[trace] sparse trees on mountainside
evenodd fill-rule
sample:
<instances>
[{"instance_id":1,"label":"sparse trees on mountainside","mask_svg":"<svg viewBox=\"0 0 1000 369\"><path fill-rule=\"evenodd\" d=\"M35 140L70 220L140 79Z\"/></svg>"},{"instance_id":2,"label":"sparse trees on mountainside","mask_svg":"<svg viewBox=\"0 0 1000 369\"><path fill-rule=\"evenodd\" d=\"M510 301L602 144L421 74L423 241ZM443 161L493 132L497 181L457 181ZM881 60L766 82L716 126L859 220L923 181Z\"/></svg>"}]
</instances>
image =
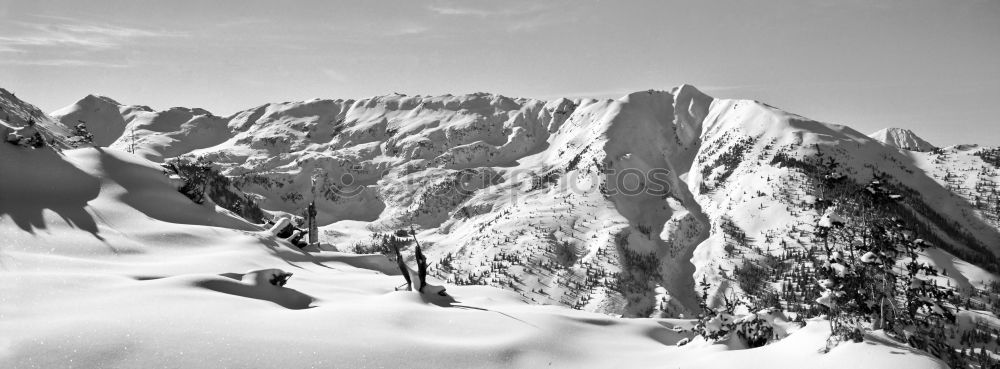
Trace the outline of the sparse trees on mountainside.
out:
<instances>
[{"instance_id":1,"label":"sparse trees on mountainside","mask_svg":"<svg viewBox=\"0 0 1000 369\"><path fill-rule=\"evenodd\" d=\"M712 190L720 184L726 181L728 178L743 161L746 154L756 142L753 138L749 137L736 138L730 133L726 133L723 140L715 147L709 148L699 155L698 161L706 164L701 169L702 179L699 189L699 193L703 194ZM710 157L723 148L725 146L725 151L718 155L713 161L709 161ZM705 183L710 181L715 184L711 188ZM725 144L732 140L734 142L726 148Z\"/></svg>"},{"instance_id":2,"label":"sparse trees on mountainside","mask_svg":"<svg viewBox=\"0 0 1000 369\"><path fill-rule=\"evenodd\" d=\"M927 247L938 246L965 259L977 260L977 264L991 271L997 268L991 256L980 251L983 246L927 205L914 190L895 182L872 167L873 179L862 183L846 175L851 169L841 167L833 155L818 154L800 159L779 150L773 157L772 164L787 168L805 181L789 186L810 189L808 200L802 201L820 216L811 224L793 225L787 237L809 239L800 241L801 249L791 249L780 239L779 251L762 253L753 245L737 245L739 227L723 221L728 256L743 258L732 270L733 279L747 295L740 297L756 310L775 303L787 311L799 311L799 318L826 314L834 331L829 344L850 340L862 340L869 330L882 329L892 337L944 360L954 367L988 368L997 366L996 356L984 351L1000 352L1000 329L969 328L955 323L956 313L961 308L999 311L1000 297L986 286L957 289L952 284L940 280L939 274L946 275L918 258ZM972 334L990 338L984 343L959 343L957 336ZM764 233L769 251L776 236ZM956 249L950 242L960 242L969 249ZM952 240L944 241L940 235L946 235ZM971 353L962 355L962 348Z\"/></svg>"}]
</instances>

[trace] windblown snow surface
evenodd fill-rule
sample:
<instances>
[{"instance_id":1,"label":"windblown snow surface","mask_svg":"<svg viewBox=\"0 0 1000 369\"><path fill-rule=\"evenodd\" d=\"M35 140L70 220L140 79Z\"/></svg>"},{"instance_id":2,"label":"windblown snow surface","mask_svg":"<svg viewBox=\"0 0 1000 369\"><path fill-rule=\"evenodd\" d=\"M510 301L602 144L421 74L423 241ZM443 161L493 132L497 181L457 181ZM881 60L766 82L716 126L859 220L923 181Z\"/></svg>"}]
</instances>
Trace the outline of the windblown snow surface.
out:
<instances>
[{"instance_id":1,"label":"windblown snow surface","mask_svg":"<svg viewBox=\"0 0 1000 369\"><path fill-rule=\"evenodd\" d=\"M743 262L725 252L723 224L736 224L753 240L741 254L773 252L769 244L808 247L807 232L819 217L794 171L770 164L775 153L805 154L821 150L844 161L846 175L863 180L871 174L865 165L876 161L979 244L995 245L1000 236L991 220L933 174L945 159L893 150L848 127L812 121L754 101L713 99L688 85L669 91L642 91L614 100L529 100L482 93L431 97L391 95L361 100L318 100L264 105L222 118L201 109L176 108L160 111L89 96L42 123L60 130L84 120L103 146L61 150L0 146L0 367L21 368L478 367L888 368L939 368L943 363L875 332L862 343L844 343L823 354L830 325L819 318L801 327L783 316L771 316L784 340L747 350L736 339L714 344L697 338L681 347L698 307L694 280L710 281L712 301L740 289L725 274ZM301 250L214 204L197 205L179 193L158 162L177 156L208 158L273 215L299 214L310 199L318 201L322 245ZM432 284L446 287L450 297L395 290L403 282L395 265L383 256L350 253L373 242L372 235L414 225L431 264ZM996 279L990 272L939 249L924 258L949 272L948 283L978 285ZM603 177L634 170L659 170L669 187L628 194L628 189L653 185L648 179ZM29 111L31 106L12 97L4 101L6 110ZM267 282L282 271L294 274L283 288ZM974 253L997 252L955 243L954 248ZM310 177L320 178L315 196L310 189ZM988 319L966 311L965 319ZM939 230L946 241L952 228Z\"/></svg>"}]
</instances>

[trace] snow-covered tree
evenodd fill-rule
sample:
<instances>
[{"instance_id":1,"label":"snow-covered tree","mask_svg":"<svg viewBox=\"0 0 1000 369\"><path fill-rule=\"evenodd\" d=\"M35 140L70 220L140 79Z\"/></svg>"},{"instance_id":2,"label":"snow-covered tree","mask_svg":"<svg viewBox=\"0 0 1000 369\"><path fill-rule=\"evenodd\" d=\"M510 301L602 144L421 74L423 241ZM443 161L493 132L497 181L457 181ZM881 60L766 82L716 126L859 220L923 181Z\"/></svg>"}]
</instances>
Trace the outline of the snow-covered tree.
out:
<instances>
[{"instance_id":1,"label":"snow-covered tree","mask_svg":"<svg viewBox=\"0 0 1000 369\"><path fill-rule=\"evenodd\" d=\"M92 144L94 139L93 134L89 132L89 131L84 123L80 123L75 126L74 136L78 142L82 142L88 144Z\"/></svg>"},{"instance_id":2,"label":"snow-covered tree","mask_svg":"<svg viewBox=\"0 0 1000 369\"><path fill-rule=\"evenodd\" d=\"M917 260L918 253L931 246L916 235L894 211L900 209L898 202L900 196L892 192L883 177L877 177L855 194L840 197L825 209L816 226L818 236L823 239L826 255L818 270L820 279L818 283L824 290L817 302L825 307L830 317L834 338L861 341L867 329L881 329L905 341L913 337L931 337L933 328L956 319L946 302L954 293L951 289L938 286L926 277L938 275L936 269Z\"/></svg>"}]
</instances>

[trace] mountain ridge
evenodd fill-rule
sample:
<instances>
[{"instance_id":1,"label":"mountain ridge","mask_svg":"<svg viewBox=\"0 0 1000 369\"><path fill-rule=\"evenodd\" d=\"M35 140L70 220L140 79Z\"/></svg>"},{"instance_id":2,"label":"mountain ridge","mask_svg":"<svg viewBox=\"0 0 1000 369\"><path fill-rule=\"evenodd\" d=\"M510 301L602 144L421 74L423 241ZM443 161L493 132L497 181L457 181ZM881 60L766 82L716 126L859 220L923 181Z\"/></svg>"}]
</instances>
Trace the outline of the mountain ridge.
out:
<instances>
[{"instance_id":1,"label":"mountain ridge","mask_svg":"<svg viewBox=\"0 0 1000 369\"><path fill-rule=\"evenodd\" d=\"M871 178L867 162L879 156L893 175L910 184L946 218L957 219L959 229L973 229L971 240L985 245L1000 239L997 231L964 205L936 199L948 191L933 179L916 176L920 169L911 158L884 151L883 145L849 127L817 122L754 100L716 99L687 84L665 91L638 91L616 99L569 99L539 100L484 93L431 96L383 95L365 99L323 99L265 104L219 118L202 109L173 108L162 111L122 106L120 112L130 134L118 137L108 146L124 151L132 145L140 156L156 161L177 157L202 157L214 163L272 214L299 214L304 202L315 196L324 235L321 240L340 249L366 243L362 237L335 235L384 232L411 224L424 228L428 255L435 260L461 254L464 261L435 273L452 282L468 281L487 271L475 265L506 251L537 256L537 248L505 250L503 243L514 235L523 242L570 248L569 275L577 268L624 272L614 259L638 252L659 261L637 275L622 275L618 289L559 282L561 296L521 290L523 298L629 315L649 316L651 308L664 314L690 313L695 307L694 280L705 278L713 282L712 300L741 289L720 276L718 269L738 269L744 262L730 260L722 250L732 247L718 225L732 220L748 233L760 234L809 225L809 204L786 204L788 211L771 211L769 222L756 221L744 204L785 204L772 184L774 176L802 182L802 178L767 163L778 154L801 157L822 153L844 161L846 175L861 183ZM661 171L673 194L614 195L623 182L592 176L609 171ZM440 195L427 190L470 179L477 183L466 193ZM655 306L653 288L627 284L650 277L667 290L666 304ZM574 212L586 207L601 216L561 215L545 208ZM540 259L518 268L529 273L547 262ZM954 235L943 238L963 250L955 229L943 227ZM319 195L311 195L310 182L319 173ZM344 177L350 177L355 192L344 196ZM980 245L966 251L986 258ZM514 277L505 276L488 283L502 285ZM782 242L807 247L811 243L789 239ZM509 213L506 218L490 220L495 212ZM487 184L486 178L500 178L500 184ZM540 182L544 193L517 187L536 188ZM573 191L573 187L588 187L589 191ZM553 283L539 278L538 285ZM647 177L639 185L652 184Z\"/></svg>"}]
</instances>

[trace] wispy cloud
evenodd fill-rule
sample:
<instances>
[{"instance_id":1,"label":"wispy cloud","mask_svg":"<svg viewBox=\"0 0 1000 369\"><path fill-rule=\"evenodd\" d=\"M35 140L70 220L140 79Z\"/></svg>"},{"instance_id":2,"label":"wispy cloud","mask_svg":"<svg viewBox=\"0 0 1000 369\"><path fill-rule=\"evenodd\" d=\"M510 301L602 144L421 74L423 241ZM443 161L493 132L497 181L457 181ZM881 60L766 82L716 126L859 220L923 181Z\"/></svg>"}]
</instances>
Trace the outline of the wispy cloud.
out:
<instances>
[{"instance_id":1,"label":"wispy cloud","mask_svg":"<svg viewBox=\"0 0 1000 369\"><path fill-rule=\"evenodd\" d=\"M497 8L490 8L472 7L465 5L446 5L436 4L425 7L433 13L446 16L466 16L489 17L516 16L544 11L553 8L554 4L539 3L535 2L509 3L504 2Z\"/></svg>"},{"instance_id":2,"label":"wispy cloud","mask_svg":"<svg viewBox=\"0 0 1000 369\"><path fill-rule=\"evenodd\" d=\"M426 8L432 12L440 15L457 16L477 16L484 17L494 15L497 13L491 11L466 7L435 5L431 5Z\"/></svg>"},{"instance_id":3,"label":"wispy cloud","mask_svg":"<svg viewBox=\"0 0 1000 369\"><path fill-rule=\"evenodd\" d=\"M0 53L24 53L25 51L20 49L8 46L2 45L0 45Z\"/></svg>"},{"instance_id":4,"label":"wispy cloud","mask_svg":"<svg viewBox=\"0 0 1000 369\"><path fill-rule=\"evenodd\" d=\"M430 12L438 16L476 18L489 23L498 28L512 33L519 32L528 32L537 30L541 28L576 21L577 17L574 13L573 8L563 9L558 2L502 2L494 4L486 3L475 3L480 6L471 6L467 4L451 4L445 5L439 4L429 5L424 7Z\"/></svg>"},{"instance_id":5,"label":"wispy cloud","mask_svg":"<svg viewBox=\"0 0 1000 369\"><path fill-rule=\"evenodd\" d=\"M429 31L430 27L425 26L421 25L410 24L408 25L403 25L386 31L385 35L390 37L399 36L409 36L423 34Z\"/></svg>"},{"instance_id":6,"label":"wispy cloud","mask_svg":"<svg viewBox=\"0 0 1000 369\"><path fill-rule=\"evenodd\" d=\"M0 37L0 52L27 52L41 48L54 47L61 47L79 51L105 50L119 48L137 39L171 37L183 35L177 32L151 30L107 24L93 23L59 17L38 16L36 22L26 22L20 21L11 23L19 30Z\"/></svg>"},{"instance_id":7,"label":"wispy cloud","mask_svg":"<svg viewBox=\"0 0 1000 369\"><path fill-rule=\"evenodd\" d=\"M30 60L20 59L5 59L0 61L0 65L34 66L57 67L66 67L70 66L75 67L87 67L110 68L125 68L131 66L126 63L113 63L89 60L71 59L34 59Z\"/></svg>"}]
</instances>

